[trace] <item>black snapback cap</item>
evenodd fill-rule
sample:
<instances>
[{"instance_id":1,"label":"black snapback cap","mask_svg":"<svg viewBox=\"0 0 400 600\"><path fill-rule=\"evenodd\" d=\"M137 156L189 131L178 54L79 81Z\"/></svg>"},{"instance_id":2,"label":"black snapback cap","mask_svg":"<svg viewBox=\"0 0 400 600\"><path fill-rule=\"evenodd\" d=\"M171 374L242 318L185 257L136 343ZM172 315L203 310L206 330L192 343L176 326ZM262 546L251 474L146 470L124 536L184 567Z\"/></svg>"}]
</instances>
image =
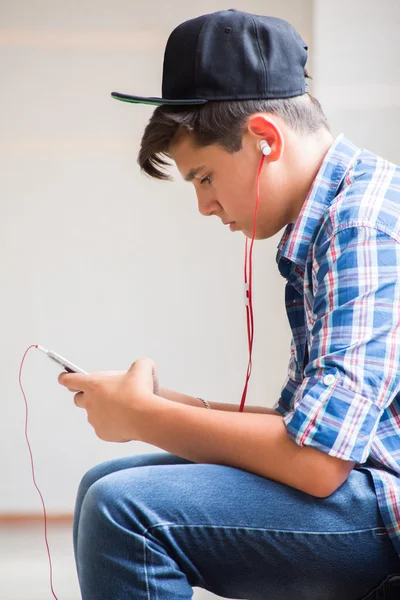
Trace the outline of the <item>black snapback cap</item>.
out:
<instances>
[{"instance_id":1,"label":"black snapback cap","mask_svg":"<svg viewBox=\"0 0 400 600\"><path fill-rule=\"evenodd\" d=\"M169 37L166 45L163 64L162 97L144 97L112 92L112 97L125 102L158 105L199 105L211 101L259 99L282 99L305 94L308 88L304 69L307 59L307 46L294 28L287 22L279 18L256 15L232 9L208 14L186 21L175 28Z\"/></svg>"}]
</instances>

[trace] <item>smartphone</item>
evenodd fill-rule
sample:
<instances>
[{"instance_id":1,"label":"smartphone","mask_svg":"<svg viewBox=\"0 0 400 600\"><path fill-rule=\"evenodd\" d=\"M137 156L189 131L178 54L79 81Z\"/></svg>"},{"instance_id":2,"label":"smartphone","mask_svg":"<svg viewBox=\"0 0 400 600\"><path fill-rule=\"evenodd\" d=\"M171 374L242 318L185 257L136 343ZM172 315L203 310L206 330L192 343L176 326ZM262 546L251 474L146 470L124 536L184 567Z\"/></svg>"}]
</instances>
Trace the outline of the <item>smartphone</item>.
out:
<instances>
[{"instance_id":1,"label":"smartphone","mask_svg":"<svg viewBox=\"0 0 400 600\"><path fill-rule=\"evenodd\" d=\"M37 344L36 348L43 352L52 360L64 368L67 372L76 373L88 374L88 373L76 365L72 363L63 357L56 353L48 350L44 348Z\"/></svg>"}]
</instances>

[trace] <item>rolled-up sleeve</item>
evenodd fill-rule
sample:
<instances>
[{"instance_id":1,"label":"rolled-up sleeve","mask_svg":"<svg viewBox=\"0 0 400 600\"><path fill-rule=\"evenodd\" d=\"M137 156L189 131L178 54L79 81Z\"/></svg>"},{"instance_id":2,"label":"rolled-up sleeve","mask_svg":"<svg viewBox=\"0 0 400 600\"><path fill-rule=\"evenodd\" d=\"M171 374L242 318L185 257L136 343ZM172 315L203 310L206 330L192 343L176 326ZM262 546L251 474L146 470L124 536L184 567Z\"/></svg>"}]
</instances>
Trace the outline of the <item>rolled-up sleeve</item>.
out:
<instances>
[{"instance_id":1,"label":"rolled-up sleeve","mask_svg":"<svg viewBox=\"0 0 400 600\"><path fill-rule=\"evenodd\" d=\"M311 277L312 285L306 302L312 302L312 326L310 330L310 360L305 370L303 380L294 392L291 409L283 415L288 434L299 446L312 446L332 456L361 463L367 460L381 416L399 391L400 383L399 351L400 347L400 249L400 244L385 232L369 227L359 225L341 230L320 248L315 248L315 262Z\"/></svg>"}]
</instances>

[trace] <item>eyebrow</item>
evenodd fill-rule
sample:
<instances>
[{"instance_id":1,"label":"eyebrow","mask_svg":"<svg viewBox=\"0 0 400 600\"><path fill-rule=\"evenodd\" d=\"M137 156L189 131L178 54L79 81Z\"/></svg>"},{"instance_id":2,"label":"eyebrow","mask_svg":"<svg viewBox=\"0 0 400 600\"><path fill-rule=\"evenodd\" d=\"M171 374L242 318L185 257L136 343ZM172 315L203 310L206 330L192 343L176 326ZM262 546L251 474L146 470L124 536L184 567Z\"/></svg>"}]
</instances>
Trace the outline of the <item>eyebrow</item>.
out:
<instances>
[{"instance_id":1,"label":"eyebrow","mask_svg":"<svg viewBox=\"0 0 400 600\"><path fill-rule=\"evenodd\" d=\"M190 182L191 181L204 169L205 169L205 166L204 165L199 167L191 169L184 179L186 182Z\"/></svg>"}]
</instances>

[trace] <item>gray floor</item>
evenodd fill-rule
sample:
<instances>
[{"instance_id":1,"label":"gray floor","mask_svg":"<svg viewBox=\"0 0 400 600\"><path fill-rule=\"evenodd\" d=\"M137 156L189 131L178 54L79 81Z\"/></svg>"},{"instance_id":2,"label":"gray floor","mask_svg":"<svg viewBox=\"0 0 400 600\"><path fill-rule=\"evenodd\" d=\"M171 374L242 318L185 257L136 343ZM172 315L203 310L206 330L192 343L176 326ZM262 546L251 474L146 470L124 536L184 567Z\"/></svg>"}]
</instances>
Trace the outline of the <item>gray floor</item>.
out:
<instances>
[{"instance_id":1,"label":"gray floor","mask_svg":"<svg viewBox=\"0 0 400 600\"><path fill-rule=\"evenodd\" d=\"M27 525L0 525L0 600L44 600L53 598L50 586L49 566L44 537L44 528L42 523ZM55 593L60 600L81 600L73 556L70 525L49 525L48 530L48 537L53 569L53 584Z\"/></svg>"},{"instance_id":2,"label":"gray floor","mask_svg":"<svg viewBox=\"0 0 400 600\"><path fill-rule=\"evenodd\" d=\"M48 558L45 545L43 523L28 525L8 525L0 524L0 600L55 600L51 593ZM73 556L72 543L71 525L58 525L50 524L48 528L48 537L53 569L53 584L55 593L59 600L81 600ZM195 589L193 600L210 600L218 597L203 590Z\"/></svg>"}]
</instances>

